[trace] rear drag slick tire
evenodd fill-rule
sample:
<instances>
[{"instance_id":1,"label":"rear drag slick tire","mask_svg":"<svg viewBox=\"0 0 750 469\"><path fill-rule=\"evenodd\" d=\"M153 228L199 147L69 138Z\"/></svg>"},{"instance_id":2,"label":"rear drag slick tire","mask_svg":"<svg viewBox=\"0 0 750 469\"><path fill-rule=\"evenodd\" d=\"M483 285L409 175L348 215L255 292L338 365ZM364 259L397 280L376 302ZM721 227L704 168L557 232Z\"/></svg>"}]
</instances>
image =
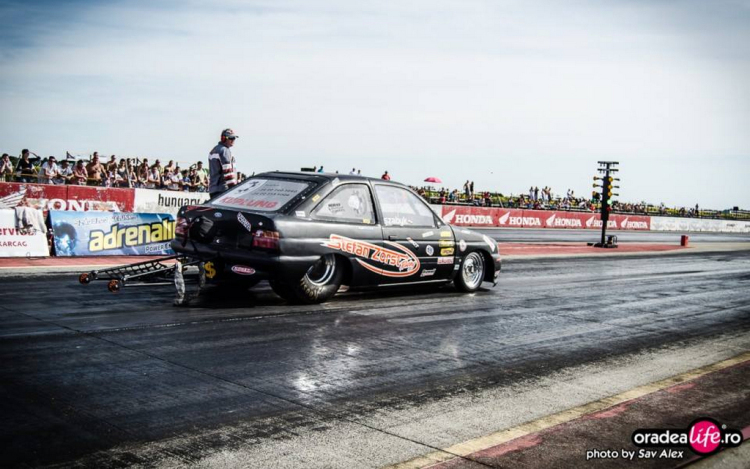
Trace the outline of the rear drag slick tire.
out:
<instances>
[{"instance_id":1,"label":"rear drag slick tire","mask_svg":"<svg viewBox=\"0 0 750 469\"><path fill-rule=\"evenodd\" d=\"M301 278L295 281L286 282L282 280L273 280L270 285L276 294L289 301L297 303L310 304L323 303L336 294L342 284L344 272L339 260L334 255L330 254L322 257L314 264L308 270Z\"/></svg>"}]
</instances>

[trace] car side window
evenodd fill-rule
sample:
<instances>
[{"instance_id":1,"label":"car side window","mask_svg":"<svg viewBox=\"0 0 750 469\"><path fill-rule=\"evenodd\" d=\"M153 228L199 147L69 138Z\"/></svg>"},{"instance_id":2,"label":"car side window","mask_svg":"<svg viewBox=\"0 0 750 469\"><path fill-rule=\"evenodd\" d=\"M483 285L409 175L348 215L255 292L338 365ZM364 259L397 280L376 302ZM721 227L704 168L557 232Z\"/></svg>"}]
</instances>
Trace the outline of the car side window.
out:
<instances>
[{"instance_id":1,"label":"car side window","mask_svg":"<svg viewBox=\"0 0 750 469\"><path fill-rule=\"evenodd\" d=\"M346 223L375 224L375 217L370 190L368 186L364 184L346 184L337 188L331 193L313 210L311 216L316 219Z\"/></svg>"},{"instance_id":2,"label":"car side window","mask_svg":"<svg viewBox=\"0 0 750 469\"><path fill-rule=\"evenodd\" d=\"M380 206L383 212L383 224L386 226L435 227L434 214L424 201L414 194L407 190L396 186L383 185L379 184L375 186Z\"/></svg>"}]
</instances>

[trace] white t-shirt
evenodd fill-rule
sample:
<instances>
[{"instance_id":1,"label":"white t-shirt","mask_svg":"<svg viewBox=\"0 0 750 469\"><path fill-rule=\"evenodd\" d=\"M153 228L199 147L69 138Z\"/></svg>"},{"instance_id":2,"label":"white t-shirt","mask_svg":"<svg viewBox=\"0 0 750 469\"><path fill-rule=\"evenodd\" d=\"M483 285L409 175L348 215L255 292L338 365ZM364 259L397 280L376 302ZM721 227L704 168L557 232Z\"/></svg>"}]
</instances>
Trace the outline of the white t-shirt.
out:
<instances>
[{"instance_id":1,"label":"white t-shirt","mask_svg":"<svg viewBox=\"0 0 750 469\"><path fill-rule=\"evenodd\" d=\"M64 178L66 178L73 175L73 167L69 165L65 168L59 166L58 172L59 176L52 179L53 184L63 184L66 182Z\"/></svg>"},{"instance_id":2,"label":"white t-shirt","mask_svg":"<svg viewBox=\"0 0 750 469\"><path fill-rule=\"evenodd\" d=\"M171 190L179 190L180 188L181 176L178 174L172 174L169 178L169 183L170 181L168 188Z\"/></svg>"},{"instance_id":3,"label":"white t-shirt","mask_svg":"<svg viewBox=\"0 0 750 469\"><path fill-rule=\"evenodd\" d=\"M58 168L57 164L53 162L52 164L48 161L41 166L41 170L38 176L39 183L45 184L49 184L53 181L50 180L58 173Z\"/></svg>"}]
</instances>

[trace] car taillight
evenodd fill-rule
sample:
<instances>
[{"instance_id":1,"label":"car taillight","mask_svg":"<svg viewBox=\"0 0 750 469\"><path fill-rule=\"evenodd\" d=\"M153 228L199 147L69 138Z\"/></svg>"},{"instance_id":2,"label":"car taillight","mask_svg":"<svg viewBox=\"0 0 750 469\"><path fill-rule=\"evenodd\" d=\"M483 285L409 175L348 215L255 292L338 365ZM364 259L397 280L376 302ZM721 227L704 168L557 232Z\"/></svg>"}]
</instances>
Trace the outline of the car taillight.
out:
<instances>
[{"instance_id":1,"label":"car taillight","mask_svg":"<svg viewBox=\"0 0 750 469\"><path fill-rule=\"evenodd\" d=\"M252 245L254 247L278 250L279 248L279 239L280 237L279 232L273 231L261 230L257 230L254 234Z\"/></svg>"},{"instance_id":2,"label":"car taillight","mask_svg":"<svg viewBox=\"0 0 750 469\"><path fill-rule=\"evenodd\" d=\"M179 216L178 215L176 222L175 231L176 235L183 236L183 237L187 235L188 226L188 222L186 218Z\"/></svg>"}]
</instances>

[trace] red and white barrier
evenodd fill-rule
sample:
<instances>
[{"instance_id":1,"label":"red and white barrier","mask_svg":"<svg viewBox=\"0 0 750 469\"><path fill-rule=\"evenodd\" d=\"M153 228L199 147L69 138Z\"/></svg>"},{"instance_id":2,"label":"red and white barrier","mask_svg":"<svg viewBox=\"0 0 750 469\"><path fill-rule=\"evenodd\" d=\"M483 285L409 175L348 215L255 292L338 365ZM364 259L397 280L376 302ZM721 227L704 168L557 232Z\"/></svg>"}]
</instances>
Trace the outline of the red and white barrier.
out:
<instances>
[{"instance_id":1,"label":"red and white barrier","mask_svg":"<svg viewBox=\"0 0 750 469\"><path fill-rule=\"evenodd\" d=\"M658 231L702 232L741 233L750 233L750 222L746 221L732 220L699 219L693 218L683 218L661 217L655 216L651 218L651 231Z\"/></svg>"},{"instance_id":2,"label":"red and white barrier","mask_svg":"<svg viewBox=\"0 0 750 469\"><path fill-rule=\"evenodd\" d=\"M591 212L544 211L538 210L514 209L444 205L441 212L444 221L460 226L526 228L600 229L602 225L600 214ZM651 227L650 216L618 215L612 214L608 221L608 229L649 231Z\"/></svg>"},{"instance_id":3,"label":"red and white barrier","mask_svg":"<svg viewBox=\"0 0 750 469\"><path fill-rule=\"evenodd\" d=\"M92 211L90 210L132 212L134 208L134 196L133 189L110 188L69 185L56 185L13 183L0 183L0 198L21 194L29 206L43 210Z\"/></svg>"},{"instance_id":4,"label":"red and white barrier","mask_svg":"<svg viewBox=\"0 0 750 469\"><path fill-rule=\"evenodd\" d=\"M13 183L0 183L0 198L18 196L18 200L23 199L29 206L43 210L82 211L110 211L148 213L169 213L175 215L181 206L201 204L209 199L209 193L190 192L144 189L113 188L71 185L56 185Z\"/></svg>"}]
</instances>

